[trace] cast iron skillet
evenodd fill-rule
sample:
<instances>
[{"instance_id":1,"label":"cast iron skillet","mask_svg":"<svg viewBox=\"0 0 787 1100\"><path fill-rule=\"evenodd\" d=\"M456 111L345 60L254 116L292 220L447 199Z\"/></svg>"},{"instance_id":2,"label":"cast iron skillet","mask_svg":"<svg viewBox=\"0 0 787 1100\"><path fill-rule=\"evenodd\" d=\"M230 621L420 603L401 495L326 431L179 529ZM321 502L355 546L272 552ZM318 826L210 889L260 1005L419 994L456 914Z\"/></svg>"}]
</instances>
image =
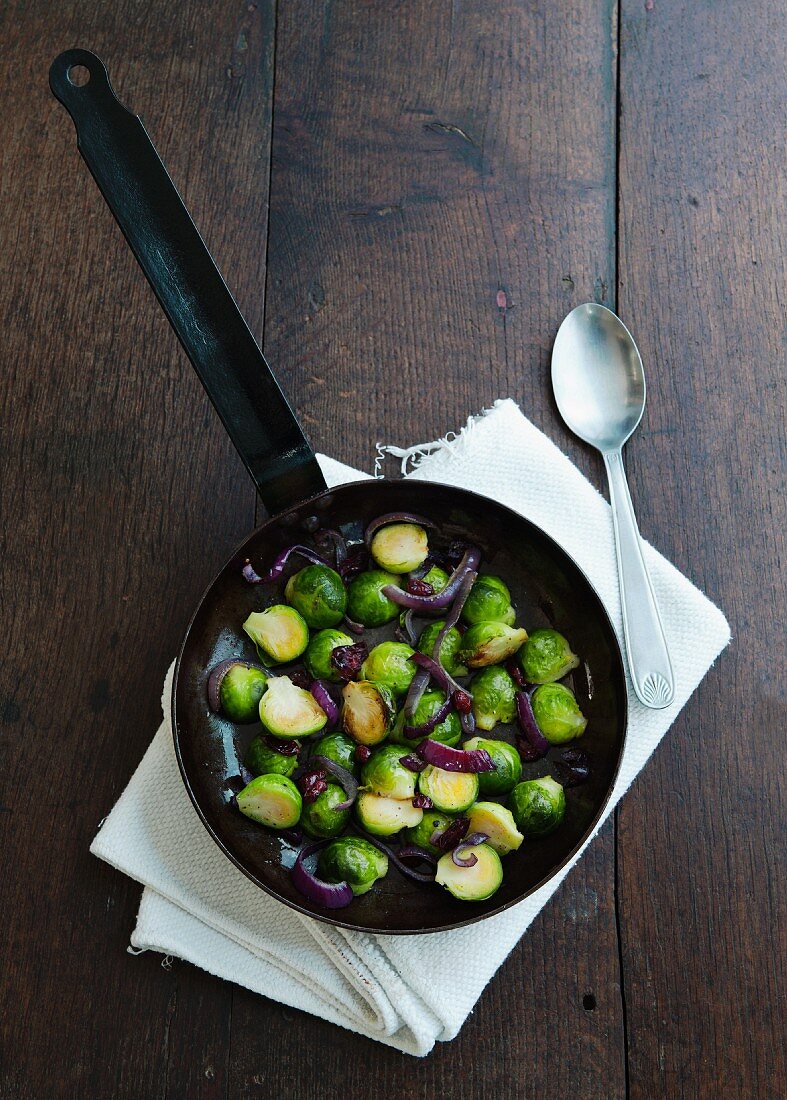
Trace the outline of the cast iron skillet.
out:
<instances>
[{"instance_id":1,"label":"cast iron skillet","mask_svg":"<svg viewBox=\"0 0 787 1100\"><path fill-rule=\"evenodd\" d=\"M84 50L68 50L53 61L49 86L74 119L82 154L251 475L271 517L240 546L205 593L189 625L176 666L172 716L175 749L186 788L206 828L224 853L257 885L292 908L323 921L361 931L392 934L443 930L472 923L518 902L557 873L591 834L609 798L622 756L626 722L626 687L620 650L607 614L587 578L561 547L529 521L501 505L470 492L441 485L381 480L356 482L328 491L312 451L138 118L117 102L101 59ZM284 546L303 539L303 523L314 516L331 529L397 510L414 510L435 520L444 535L481 545L483 569L501 575L511 588L520 619L530 630L549 624L565 634L583 661L572 683L589 724L581 745L592 757L591 780L569 792L565 822L550 838L528 844L505 860L504 884L489 901L469 904L455 900L441 888L412 884L392 869L384 880L344 910L326 912L294 891L288 874L297 850L284 839L243 818L227 804L231 783L255 727L236 727L209 712L206 702L207 670L226 656L250 654L238 628L249 612L273 601L267 590L245 584L239 568L248 557L261 570ZM548 774L547 761L525 765L525 776ZM78 66L88 71L87 83L77 81Z\"/></svg>"}]
</instances>

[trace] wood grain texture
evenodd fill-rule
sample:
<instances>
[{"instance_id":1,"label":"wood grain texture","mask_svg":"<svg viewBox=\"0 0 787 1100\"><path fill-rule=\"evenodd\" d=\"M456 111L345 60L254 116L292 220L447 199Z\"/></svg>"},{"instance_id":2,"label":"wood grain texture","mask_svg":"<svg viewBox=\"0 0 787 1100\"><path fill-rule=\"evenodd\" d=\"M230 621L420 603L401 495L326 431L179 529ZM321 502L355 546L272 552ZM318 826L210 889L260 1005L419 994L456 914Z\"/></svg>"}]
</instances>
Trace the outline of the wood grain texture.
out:
<instances>
[{"instance_id":1,"label":"wood grain texture","mask_svg":"<svg viewBox=\"0 0 787 1100\"><path fill-rule=\"evenodd\" d=\"M761 0L749 5L739 23L729 6L710 2L644 5L638 0L623 0L619 308L640 342L649 385L649 407L642 433L630 446L629 468L644 532L725 609L732 624L733 647L707 678L620 809L620 897L632 1096L767 1098L785 1095L785 907L784 778L782 732L787 714L783 684L785 583L785 346L784 121L786 104L784 10Z\"/></svg>"}]
</instances>

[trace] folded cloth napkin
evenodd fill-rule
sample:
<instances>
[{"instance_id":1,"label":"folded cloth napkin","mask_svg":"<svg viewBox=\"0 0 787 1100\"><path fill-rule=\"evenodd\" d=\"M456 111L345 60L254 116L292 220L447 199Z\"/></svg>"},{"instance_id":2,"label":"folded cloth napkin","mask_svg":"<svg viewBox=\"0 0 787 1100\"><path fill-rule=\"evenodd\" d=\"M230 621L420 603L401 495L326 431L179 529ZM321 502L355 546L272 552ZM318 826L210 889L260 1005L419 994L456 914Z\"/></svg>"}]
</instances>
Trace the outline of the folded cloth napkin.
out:
<instances>
[{"instance_id":1,"label":"folded cloth napkin","mask_svg":"<svg viewBox=\"0 0 787 1100\"><path fill-rule=\"evenodd\" d=\"M568 873L570 866L517 906L487 920L483 954L471 948L478 929L471 927L423 936L388 937L347 932L296 914L257 888L223 856L204 829L185 792L174 755L169 718L172 673L170 669L163 694L164 720L135 774L93 842L91 851L145 886L130 950L154 950L185 959L216 975L417 1056L426 1055L435 1043L455 1037L488 981ZM507 399L468 423L460 434L422 447L392 451L413 467L408 476L474 489L511 507L542 527L572 555L596 587L622 640L622 628L610 507L569 460ZM625 754L605 820L731 636L723 614L663 557L647 544L645 554L662 614L677 681L675 702L665 711L648 710L638 702L629 684L629 729ZM319 460L330 485L365 476L321 455ZM445 957L460 957L466 962L461 970L445 970Z\"/></svg>"}]
</instances>

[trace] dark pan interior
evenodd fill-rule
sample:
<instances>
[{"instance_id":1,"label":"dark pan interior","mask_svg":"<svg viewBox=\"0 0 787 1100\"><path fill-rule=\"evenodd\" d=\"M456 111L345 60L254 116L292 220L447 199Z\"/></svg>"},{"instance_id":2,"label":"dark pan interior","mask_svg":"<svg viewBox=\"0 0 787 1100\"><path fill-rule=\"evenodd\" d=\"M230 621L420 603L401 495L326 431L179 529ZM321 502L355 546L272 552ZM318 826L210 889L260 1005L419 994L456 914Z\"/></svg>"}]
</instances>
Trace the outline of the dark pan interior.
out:
<instances>
[{"instance_id":1,"label":"dark pan interior","mask_svg":"<svg viewBox=\"0 0 787 1100\"><path fill-rule=\"evenodd\" d=\"M351 929L390 934L435 931L470 923L516 903L551 877L583 843L597 821L610 794L622 755L626 722L626 688L620 651L606 612L583 573L561 548L538 528L505 507L470 492L430 483L376 480L350 484L324 494L268 521L245 541L208 590L188 629L177 667L173 709L175 746L186 787L208 830L230 859L264 890L300 911ZM249 613L277 601L277 586L248 586L240 575L240 566L247 557L259 568L269 563L280 549L303 538L302 522L316 513L324 525L333 528L359 520L364 524L379 514L405 508L429 516L447 536L479 543L483 551L482 569L500 575L510 587L520 623L530 630L549 624L564 633L583 662L573 675L573 687L589 724L580 744L592 757L591 779L584 785L567 791L567 811L563 826L548 838L527 843L504 859L505 880L495 896L482 903L456 901L442 887L414 885L391 868L387 877L344 910L329 912L315 907L292 888L289 872L297 849L273 833L245 819L227 803L230 777L238 775L238 759L259 727L236 727L209 712L206 703L207 672L217 661L231 656L256 657L240 628ZM548 759L524 765L524 779L549 773Z\"/></svg>"}]
</instances>

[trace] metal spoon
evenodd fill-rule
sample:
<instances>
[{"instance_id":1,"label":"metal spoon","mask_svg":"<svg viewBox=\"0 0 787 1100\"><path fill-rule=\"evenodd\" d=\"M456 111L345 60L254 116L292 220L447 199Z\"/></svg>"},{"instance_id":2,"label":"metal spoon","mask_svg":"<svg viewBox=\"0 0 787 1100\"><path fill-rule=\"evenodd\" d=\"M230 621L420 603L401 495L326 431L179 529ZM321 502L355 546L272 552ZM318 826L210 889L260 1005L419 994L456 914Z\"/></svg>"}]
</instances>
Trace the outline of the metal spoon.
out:
<instances>
[{"instance_id":1,"label":"metal spoon","mask_svg":"<svg viewBox=\"0 0 787 1100\"><path fill-rule=\"evenodd\" d=\"M649 708L662 709L670 705L674 697L674 678L659 613L642 551L642 546L624 470L621 450L642 419L646 392L643 366L635 341L615 313L600 305L590 302L573 309L560 326L553 348L551 374L558 409L571 431L603 454L609 481L626 645L635 692L640 701Z\"/></svg>"}]
</instances>

